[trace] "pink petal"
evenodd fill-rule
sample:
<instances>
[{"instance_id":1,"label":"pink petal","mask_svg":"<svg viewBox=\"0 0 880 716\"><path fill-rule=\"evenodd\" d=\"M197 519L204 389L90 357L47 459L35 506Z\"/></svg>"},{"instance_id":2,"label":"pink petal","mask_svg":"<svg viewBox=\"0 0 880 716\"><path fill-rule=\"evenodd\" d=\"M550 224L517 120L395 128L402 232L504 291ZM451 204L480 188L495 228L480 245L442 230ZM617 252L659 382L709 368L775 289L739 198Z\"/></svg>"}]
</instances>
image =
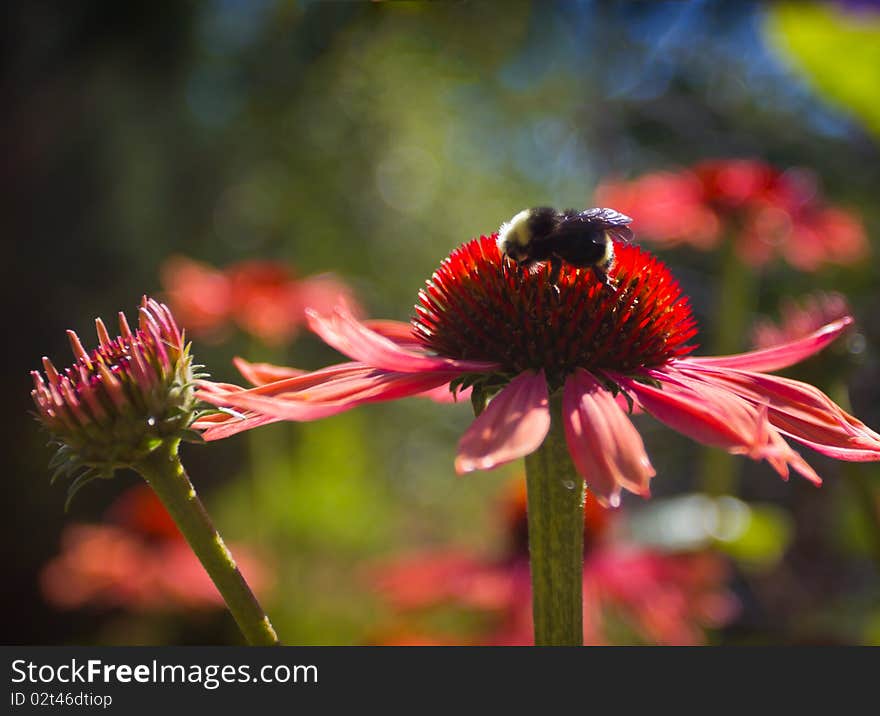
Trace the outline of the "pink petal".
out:
<instances>
[{"instance_id":1,"label":"pink petal","mask_svg":"<svg viewBox=\"0 0 880 716\"><path fill-rule=\"evenodd\" d=\"M568 448L578 472L603 504L619 505L621 488L645 497L649 495L649 480L656 474L645 451L640 435L612 395L607 391L586 371L578 370L566 380L563 396L563 420Z\"/></svg>"},{"instance_id":2,"label":"pink petal","mask_svg":"<svg viewBox=\"0 0 880 716\"><path fill-rule=\"evenodd\" d=\"M811 482L818 486L822 484L822 480L812 467L796 452L790 447L777 430L772 427L768 420L768 413L766 404L759 408L760 434L764 439L759 442L757 447L746 454L754 460L765 459L784 479L788 479L789 466L793 467L796 471Z\"/></svg>"},{"instance_id":3,"label":"pink petal","mask_svg":"<svg viewBox=\"0 0 880 716\"><path fill-rule=\"evenodd\" d=\"M686 365L686 361L680 361L677 366L692 378L730 391L754 405L767 404L769 422L778 430L820 452L834 457L859 461L880 460L880 435L846 412L821 391L812 385L786 378L758 373L715 368L702 365Z\"/></svg>"},{"instance_id":4,"label":"pink petal","mask_svg":"<svg viewBox=\"0 0 880 716\"><path fill-rule=\"evenodd\" d=\"M402 347L412 350L420 350L424 348L424 344L419 340L413 332L411 324L398 321L379 319L369 319L362 322L365 326L376 333L393 341Z\"/></svg>"},{"instance_id":5,"label":"pink petal","mask_svg":"<svg viewBox=\"0 0 880 716\"><path fill-rule=\"evenodd\" d=\"M826 443L815 442L785 430L781 428L777 428L778 432L797 441L821 454L837 459L854 462L873 462L880 461L880 451L877 449L868 449L848 447L841 447Z\"/></svg>"},{"instance_id":6,"label":"pink petal","mask_svg":"<svg viewBox=\"0 0 880 716\"><path fill-rule=\"evenodd\" d=\"M223 407L230 407L278 419L297 421L310 421L340 413L364 403L396 399L417 395L449 383L455 374L430 373L424 375L381 371L352 363L263 385L249 390L215 384L207 386L203 383L196 397L206 402Z\"/></svg>"},{"instance_id":7,"label":"pink petal","mask_svg":"<svg viewBox=\"0 0 880 716\"><path fill-rule=\"evenodd\" d=\"M456 470L460 475L478 469L491 469L534 452L543 442L550 428L548 388L543 371L537 374L523 373L510 382L504 389L489 402L485 409L474 421L460 440L455 465Z\"/></svg>"},{"instance_id":8,"label":"pink petal","mask_svg":"<svg viewBox=\"0 0 880 716\"><path fill-rule=\"evenodd\" d=\"M282 394L289 398L295 397L300 400L321 400L328 385L333 385L340 381L368 376L376 370L371 367L355 361L331 366L312 372L305 372L290 368L291 376L259 385L246 391L250 394L278 396ZM234 389L238 391L245 391L245 389L229 384L222 384L209 381L198 381L199 389L208 391L215 390L218 385L226 389ZM339 398L337 394L333 392L333 398ZM279 371L286 370L278 367Z\"/></svg>"},{"instance_id":9,"label":"pink petal","mask_svg":"<svg viewBox=\"0 0 880 716\"><path fill-rule=\"evenodd\" d=\"M722 448L733 454L742 454L756 460L765 459L784 479L788 478L789 466L793 467L806 478L818 484L822 481L807 463L787 444L768 419L766 405L757 407L729 390L697 380L683 373L655 370L650 376L663 382L663 389L637 382L627 377L614 374L614 379L623 387L635 394L644 408L663 423L700 443Z\"/></svg>"},{"instance_id":10,"label":"pink petal","mask_svg":"<svg viewBox=\"0 0 880 716\"><path fill-rule=\"evenodd\" d=\"M254 385L258 386L289 378L298 377L304 375L307 371L302 370L289 367L279 366L267 363L252 363L240 357L234 357L233 363L245 379Z\"/></svg>"},{"instance_id":11,"label":"pink petal","mask_svg":"<svg viewBox=\"0 0 880 716\"><path fill-rule=\"evenodd\" d=\"M261 386L290 378L298 378L309 375L305 382L301 382L301 390L314 386L314 373L309 374L303 370L264 363L251 363L237 356L232 360L244 378L256 386ZM440 386L418 395L440 403L455 403L469 400L471 391L469 388L452 393L447 382ZM373 372L372 368L361 364L349 363L345 371L348 377L368 375ZM328 388L331 384L339 386L340 371L338 365L334 370L336 377L336 382L322 379L324 388ZM302 399L315 400L317 396L316 391L311 391L307 394L303 394ZM296 387L288 383L285 390L292 392Z\"/></svg>"},{"instance_id":12,"label":"pink petal","mask_svg":"<svg viewBox=\"0 0 880 716\"><path fill-rule=\"evenodd\" d=\"M471 392L470 388L459 390L455 393L451 391L448 384L444 384L437 388L422 393L418 397L426 398L438 403L448 404L451 403L466 403L470 400Z\"/></svg>"},{"instance_id":13,"label":"pink petal","mask_svg":"<svg viewBox=\"0 0 880 716\"><path fill-rule=\"evenodd\" d=\"M683 380L676 385L672 380L664 380L664 389L637 382L625 376L613 374L615 381L636 396L643 407L656 418L673 429L701 443L727 449L753 444L759 426L754 409L731 393L707 386L698 393Z\"/></svg>"},{"instance_id":14,"label":"pink petal","mask_svg":"<svg viewBox=\"0 0 880 716\"><path fill-rule=\"evenodd\" d=\"M769 348L735 355L714 357L696 357L678 360L673 363L676 364L684 362L706 366L755 371L775 371L791 366L819 352L841 335L853 322L852 318L847 316L831 323L803 338Z\"/></svg>"},{"instance_id":15,"label":"pink petal","mask_svg":"<svg viewBox=\"0 0 880 716\"><path fill-rule=\"evenodd\" d=\"M486 372L496 368L496 364L477 361L459 361L430 355L423 349L415 350L410 342L406 342L405 347L394 340L371 329L366 325L358 321L343 307L338 307L331 315L323 316L311 310L306 311L311 329L327 343L352 359L374 367L389 371L415 373L431 371Z\"/></svg>"},{"instance_id":16,"label":"pink petal","mask_svg":"<svg viewBox=\"0 0 880 716\"><path fill-rule=\"evenodd\" d=\"M298 400L285 400L281 398L262 397L243 390L239 392L231 391L227 393L199 391L196 398L220 407L229 407L247 412L246 418L231 418L247 424L239 429L222 435L232 434L276 420L309 421L331 416L342 412L356 406L358 403L340 402L335 403L323 402L309 402ZM262 422L256 419L257 416L267 419Z\"/></svg>"},{"instance_id":17,"label":"pink petal","mask_svg":"<svg viewBox=\"0 0 880 716\"><path fill-rule=\"evenodd\" d=\"M235 434L267 424L278 422L278 418L254 414L246 414L243 419L227 414L215 414L209 416L205 416L193 423L192 428L200 431L203 438L207 441L213 441L229 437Z\"/></svg>"}]
</instances>

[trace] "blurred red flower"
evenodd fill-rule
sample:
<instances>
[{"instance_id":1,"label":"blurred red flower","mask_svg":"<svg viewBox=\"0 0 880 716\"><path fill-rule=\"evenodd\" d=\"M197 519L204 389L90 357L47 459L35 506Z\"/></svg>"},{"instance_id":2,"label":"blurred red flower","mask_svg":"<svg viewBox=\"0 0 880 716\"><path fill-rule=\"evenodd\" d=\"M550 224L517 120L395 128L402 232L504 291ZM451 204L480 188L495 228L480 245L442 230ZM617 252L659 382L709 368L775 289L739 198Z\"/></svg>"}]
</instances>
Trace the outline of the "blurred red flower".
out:
<instances>
[{"instance_id":1,"label":"blurred red flower","mask_svg":"<svg viewBox=\"0 0 880 716\"><path fill-rule=\"evenodd\" d=\"M611 206L635 218L634 229L644 239L667 245L687 244L702 250L715 249L725 236L731 236L742 259L755 267L764 265L778 254L797 270L815 271L827 263L851 265L868 255L868 244L864 227L858 215L828 204L819 196L815 176L802 168L781 171L762 161L750 159L703 161L688 169L653 172L631 181L610 181L598 186L595 201L600 205Z\"/></svg>"},{"instance_id":2,"label":"blurred red flower","mask_svg":"<svg viewBox=\"0 0 880 716\"><path fill-rule=\"evenodd\" d=\"M221 609L225 604L212 582L178 530L170 516L152 491L146 485L133 487L122 495L109 509L106 524L77 524L66 527L62 535L62 551L43 568L40 585L48 603L62 609L75 609L88 606L102 608L120 608L135 612L195 609ZM240 568L256 592L271 589L271 571L242 545L232 545Z\"/></svg>"},{"instance_id":3,"label":"blurred red flower","mask_svg":"<svg viewBox=\"0 0 880 716\"><path fill-rule=\"evenodd\" d=\"M166 261L161 270L161 280L175 314L190 331L200 336L217 337L232 323L268 345L279 345L291 340L305 322L305 311L309 308L321 311L332 310L340 301L356 311L357 303L350 288L329 273L298 280L284 264L268 261L245 261L221 269L181 256L174 256Z\"/></svg>"},{"instance_id":4,"label":"blurred red flower","mask_svg":"<svg viewBox=\"0 0 880 716\"><path fill-rule=\"evenodd\" d=\"M796 301L788 298L782 305L780 322L774 322L766 318L758 320L752 328L752 346L757 349L768 349L783 344L801 339L827 324L851 315L852 311L847 300L843 295L832 292L816 292L803 297Z\"/></svg>"},{"instance_id":5,"label":"blurred red flower","mask_svg":"<svg viewBox=\"0 0 880 716\"><path fill-rule=\"evenodd\" d=\"M709 552L670 554L629 543L613 527L622 518L599 504L588 492L585 510L584 613L584 643L590 645L632 641L671 645L694 645L706 642L706 629L724 626L736 613L739 604L724 585L729 573L725 561ZM531 588L529 574L526 508L524 481L519 481L517 491L505 506L507 544L502 554L492 559L458 551L421 552L380 565L371 576L376 588L394 607L403 620L411 620L414 612L444 605L463 607L484 612L490 617L488 628L474 639L474 643L493 645L528 645L533 643ZM416 643L424 643L431 638L416 629L388 630L396 645L406 644L406 634L417 636ZM438 640L449 644L448 634ZM620 625L624 626L628 635L621 635Z\"/></svg>"}]
</instances>

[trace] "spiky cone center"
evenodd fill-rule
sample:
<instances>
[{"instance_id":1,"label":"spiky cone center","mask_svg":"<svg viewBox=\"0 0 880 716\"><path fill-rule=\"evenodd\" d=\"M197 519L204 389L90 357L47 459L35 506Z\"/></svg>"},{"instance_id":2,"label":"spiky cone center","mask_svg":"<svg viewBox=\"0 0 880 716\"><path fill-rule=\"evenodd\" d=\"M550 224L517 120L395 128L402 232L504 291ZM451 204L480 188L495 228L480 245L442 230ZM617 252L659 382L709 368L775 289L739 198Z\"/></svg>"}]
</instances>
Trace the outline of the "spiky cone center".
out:
<instances>
[{"instance_id":1,"label":"spiky cone center","mask_svg":"<svg viewBox=\"0 0 880 716\"><path fill-rule=\"evenodd\" d=\"M193 419L195 406L192 359L183 337L166 307L147 299L141 306L137 329L132 332L123 314L119 313L120 335L112 339L99 318L96 322L100 346L87 353L75 332L68 332L76 362L59 372L47 357L43 359L44 373L32 372L34 387L32 394L41 421L60 444L59 455L55 461L60 469L72 472L79 468L89 468L107 477L118 467L131 465L144 458L163 440L183 436Z\"/></svg>"},{"instance_id":2,"label":"spiky cone center","mask_svg":"<svg viewBox=\"0 0 880 716\"><path fill-rule=\"evenodd\" d=\"M687 343L696 334L696 325L687 299L665 264L635 245L615 244L615 259L603 281L593 269L564 265L555 284L550 281L550 265L522 269L498 250L495 236L483 236L458 247L444 261L420 293L412 323L415 334L428 350L449 358L497 362L503 373L513 376L528 370L544 370L553 391L561 387L566 377L579 367L601 375L603 370L636 375L649 368L658 367L695 349Z\"/></svg>"}]
</instances>

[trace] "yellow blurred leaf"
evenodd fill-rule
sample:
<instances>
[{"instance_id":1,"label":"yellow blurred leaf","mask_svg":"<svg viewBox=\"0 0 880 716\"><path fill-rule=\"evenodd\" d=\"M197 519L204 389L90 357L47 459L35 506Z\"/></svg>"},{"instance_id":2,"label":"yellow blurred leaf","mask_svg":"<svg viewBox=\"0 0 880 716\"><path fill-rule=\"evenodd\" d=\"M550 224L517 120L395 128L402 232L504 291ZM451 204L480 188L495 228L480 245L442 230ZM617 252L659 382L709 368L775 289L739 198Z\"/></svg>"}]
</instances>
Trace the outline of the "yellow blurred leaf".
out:
<instances>
[{"instance_id":1,"label":"yellow blurred leaf","mask_svg":"<svg viewBox=\"0 0 880 716\"><path fill-rule=\"evenodd\" d=\"M880 134L880 102L877 95L880 90L880 14L850 12L829 3L783 2L772 4L767 11L765 27L770 42L780 48L796 69L806 75L807 80L822 97L852 115L874 133Z\"/></svg>"},{"instance_id":2,"label":"yellow blurred leaf","mask_svg":"<svg viewBox=\"0 0 880 716\"><path fill-rule=\"evenodd\" d=\"M728 554L747 568L760 570L772 567L782 558L791 541L793 528L791 518L785 511L770 505L756 505L752 504L745 518L729 539L719 539L716 543L720 549Z\"/></svg>"}]
</instances>

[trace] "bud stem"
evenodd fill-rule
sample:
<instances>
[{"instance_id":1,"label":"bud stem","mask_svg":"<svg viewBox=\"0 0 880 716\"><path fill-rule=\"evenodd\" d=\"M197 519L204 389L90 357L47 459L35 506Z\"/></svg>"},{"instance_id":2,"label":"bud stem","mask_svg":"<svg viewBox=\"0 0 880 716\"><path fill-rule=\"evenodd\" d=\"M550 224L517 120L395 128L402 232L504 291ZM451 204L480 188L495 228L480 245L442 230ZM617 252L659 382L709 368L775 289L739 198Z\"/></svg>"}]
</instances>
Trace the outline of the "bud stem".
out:
<instances>
[{"instance_id":1,"label":"bud stem","mask_svg":"<svg viewBox=\"0 0 880 716\"><path fill-rule=\"evenodd\" d=\"M279 641L273 627L241 573L197 495L178 457L179 440L166 440L135 466L162 502L216 586L241 631L251 645L278 645Z\"/></svg>"},{"instance_id":2,"label":"bud stem","mask_svg":"<svg viewBox=\"0 0 880 716\"><path fill-rule=\"evenodd\" d=\"M555 419L543 444L537 451L526 457L527 510L535 644L561 646L583 645L583 609L584 485L569 456L561 420ZM562 415L558 398L551 401L551 415Z\"/></svg>"}]
</instances>

